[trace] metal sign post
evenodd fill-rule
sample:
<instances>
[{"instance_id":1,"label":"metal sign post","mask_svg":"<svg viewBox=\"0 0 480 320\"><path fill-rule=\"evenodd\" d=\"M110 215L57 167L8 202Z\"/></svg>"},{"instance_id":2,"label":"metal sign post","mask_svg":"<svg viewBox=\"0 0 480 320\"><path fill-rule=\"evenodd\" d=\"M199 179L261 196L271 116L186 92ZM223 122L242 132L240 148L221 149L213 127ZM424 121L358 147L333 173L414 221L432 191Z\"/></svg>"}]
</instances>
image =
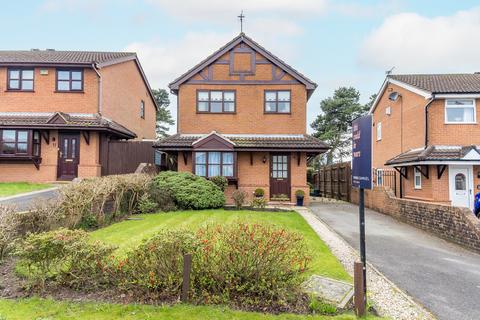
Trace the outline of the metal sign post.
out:
<instances>
[{"instance_id":1,"label":"metal sign post","mask_svg":"<svg viewBox=\"0 0 480 320\"><path fill-rule=\"evenodd\" d=\"M355 119L352 123L353 130L352 143L352 186L359 189L359 221L360 243L360 250L362 273L355 273L356 278L355 285L355 309L358 316L364 316L366 311L366 292L367 288L366 277L366 253L365 230L365 216L364 189L372 189L372 167L371 163L372 129L372 117L369 115ZM355 266L355 270L358 270L358 266Z\"/></svg>"}]
</instances>

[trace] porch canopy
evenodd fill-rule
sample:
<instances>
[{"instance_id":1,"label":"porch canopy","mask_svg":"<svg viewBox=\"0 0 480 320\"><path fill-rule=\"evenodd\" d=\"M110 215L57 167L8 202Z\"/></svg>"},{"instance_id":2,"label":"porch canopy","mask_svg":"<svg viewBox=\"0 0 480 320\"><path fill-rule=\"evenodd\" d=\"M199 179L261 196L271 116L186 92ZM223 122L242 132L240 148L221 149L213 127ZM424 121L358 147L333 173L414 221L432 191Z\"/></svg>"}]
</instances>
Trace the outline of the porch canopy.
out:
<instances>
[{"instance_id":1,"label":"porch canopy","mask_svg":"<svg viewBox=\"0 0 480 320\"><path fill-rule=\"evenodd\" d=\"M396 156L385 163L385 165L393 167L405 178L407 178L408 167L415 167L425 178L429 179L429 173L428 166L436 166L437 170L437 177L439 180L448 165L480 165L480 154L478 146L473 145L467 146L451 146L433 145L425 148L412 149Z\"/></svg>"},{"instance_id":2,"label":"porch canopy","mask_svg":"<svg viewBox=\"0 0 480 320\"><path fill-rule=\"evenodd\" d=\"M161 140L155 143L154 147L161 151L168 153L182 151L186 152L192 151L201 145L205 146L207 142L213 150L217 144L220 149L222 144L230 145L233 151L244 152L263 152L267 151L278 152L305 152L308 159L312 158L319 154L326 152L330 148L322 141L309 135L303 134L221 134L213 131L208 134L176 134Z\"/></svg>"}]
</instances>

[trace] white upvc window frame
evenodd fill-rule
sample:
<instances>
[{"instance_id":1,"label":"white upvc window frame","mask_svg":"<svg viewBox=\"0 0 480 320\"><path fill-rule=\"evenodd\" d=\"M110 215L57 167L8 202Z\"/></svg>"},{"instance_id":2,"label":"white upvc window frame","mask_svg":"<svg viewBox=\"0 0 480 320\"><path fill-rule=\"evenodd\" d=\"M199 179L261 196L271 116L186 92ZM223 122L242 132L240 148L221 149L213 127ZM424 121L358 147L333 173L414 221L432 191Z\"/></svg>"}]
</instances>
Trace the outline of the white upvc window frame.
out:
<instances>
[{"instance_id":1,"label":"white upvc window frame","mask_svg":"<svg viewBox=\"0 0 480 320\"><path fill-rule=\"evenodd\" d=\"M422 189L422 176L421 171L414 167L414 181L413 179L414 184L414 188L415 190L419 190ZM418 181L419 182L417 185L417 178L419 178Z\"/></svg>"},{"instance_id":2,"label":"white upvc window frame","mask_svg":"<svg viewBox=\"0 0 480 320\"><path fill-rule=\"evenodd\" d=\"M382 139L382 123L380 122L378 122L376 126L376 141L381 141Z\"/></svg>"},{"instance_id":3,"label":"white upvc window frame","mask_svg":"<svg viewBox=\"0 0 480 320\"><path fill-rule=\"evenodd\" d=\"M452 98L448 98L450 99L445 99L445 115L444 113L445 119L445 124L475 124L477 123L476 114L476 99L464 98L460 98L456 99ZM448 118L447 113L448 109L463 109L466 108L473 108L473 122L467 121L469 122L464 122L448 121ZM469 105L449 105L448 102L453 100L466 100L471 101L473 102L471 106Z\"/></svg>"},{"instance_id":4,"label":"white upvc window frame","mask_svg":"<svg viewBox=\"0 0 480 320\"><path fill-rule=\"evenodd\" d=\"M383 169L376 169L376 185L379 186L383 186L384 184L384 174L385 170Z\"/></svg>"}]
</instances>

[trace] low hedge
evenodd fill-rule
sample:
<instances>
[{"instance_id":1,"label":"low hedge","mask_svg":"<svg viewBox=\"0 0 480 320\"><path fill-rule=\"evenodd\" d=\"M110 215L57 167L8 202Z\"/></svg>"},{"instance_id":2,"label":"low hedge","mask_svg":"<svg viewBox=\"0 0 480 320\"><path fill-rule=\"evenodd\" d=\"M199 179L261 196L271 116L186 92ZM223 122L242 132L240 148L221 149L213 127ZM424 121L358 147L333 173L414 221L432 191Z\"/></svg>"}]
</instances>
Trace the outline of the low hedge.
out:
<instances>
[{"instance_id":1,"label":"low hedge","mask_svg":"<svg viewBox=\"0 0 480 320\"><path fill-rule=\"evenodd\" d=\"M310 259L309 252L302 236L267 224L234 223L227 225L210 225L202 228L195 232L187 230L163 230L126 253L124 257L117 259L111 259L113 247L98 242L88 243L85 232L80 230L71 231L63 229L29 236L18 246L17 253L22 264L29 266L35 271L31 273L33 283L42 284L46 281L77 287L87 286L91 289L103 286L110 289L133 294L140 301L177 301L181 292L184 254L192 254L192 263L190 301L203 304L227 304L247 309L264 310L282 310L305 300L301 288Z\"/></svg>"},{"instance_id":2,"label":"low hedge","mask_svg":"<svg viewBox=\"0 0 480 320\"><path fill-rule=\"evenodd\" d=\"M155 182L160 189L170 192L174 200L177 207L181 209L196 209L194 210L217 208L222 207L225 203L225 196L222 190L213 182L201 177L188 172L182 172L166 171L159 174L155 177Z\"/></svg>"}]
</instances>

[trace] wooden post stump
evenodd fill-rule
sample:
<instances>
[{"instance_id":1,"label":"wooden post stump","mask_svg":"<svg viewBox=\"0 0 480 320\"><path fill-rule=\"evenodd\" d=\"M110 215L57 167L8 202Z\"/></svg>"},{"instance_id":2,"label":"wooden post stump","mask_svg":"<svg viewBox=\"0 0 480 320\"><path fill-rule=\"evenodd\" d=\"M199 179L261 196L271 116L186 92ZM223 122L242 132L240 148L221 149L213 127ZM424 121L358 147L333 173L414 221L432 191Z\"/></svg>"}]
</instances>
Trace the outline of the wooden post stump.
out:
<instances>
[{"instance_id":1,"label":"wooden post stump","mask_svg":"<svg viewBox=\"0 0 480 320\"><path fill-rule=\"evenodd\" d=\"M366 298L364 285L363 272L363 262L355 262L354 265L354 304L356 315L359 317L365 316L366 312Z\"/></svg>"},{"instance_id":2,"label":"wooden post stump","mask_svg":"<svg viewBox=\"0 0 480 320\"><path fill-rule=\"evenodd\" d=\"M191 254L187 254L185 255L184 255L183 276L182 290L181 295L181 301L183 302L187 302L188 300L188 295L190 288L190 277L192 262L192 256Z\"/></svg>"}]
</instances>

